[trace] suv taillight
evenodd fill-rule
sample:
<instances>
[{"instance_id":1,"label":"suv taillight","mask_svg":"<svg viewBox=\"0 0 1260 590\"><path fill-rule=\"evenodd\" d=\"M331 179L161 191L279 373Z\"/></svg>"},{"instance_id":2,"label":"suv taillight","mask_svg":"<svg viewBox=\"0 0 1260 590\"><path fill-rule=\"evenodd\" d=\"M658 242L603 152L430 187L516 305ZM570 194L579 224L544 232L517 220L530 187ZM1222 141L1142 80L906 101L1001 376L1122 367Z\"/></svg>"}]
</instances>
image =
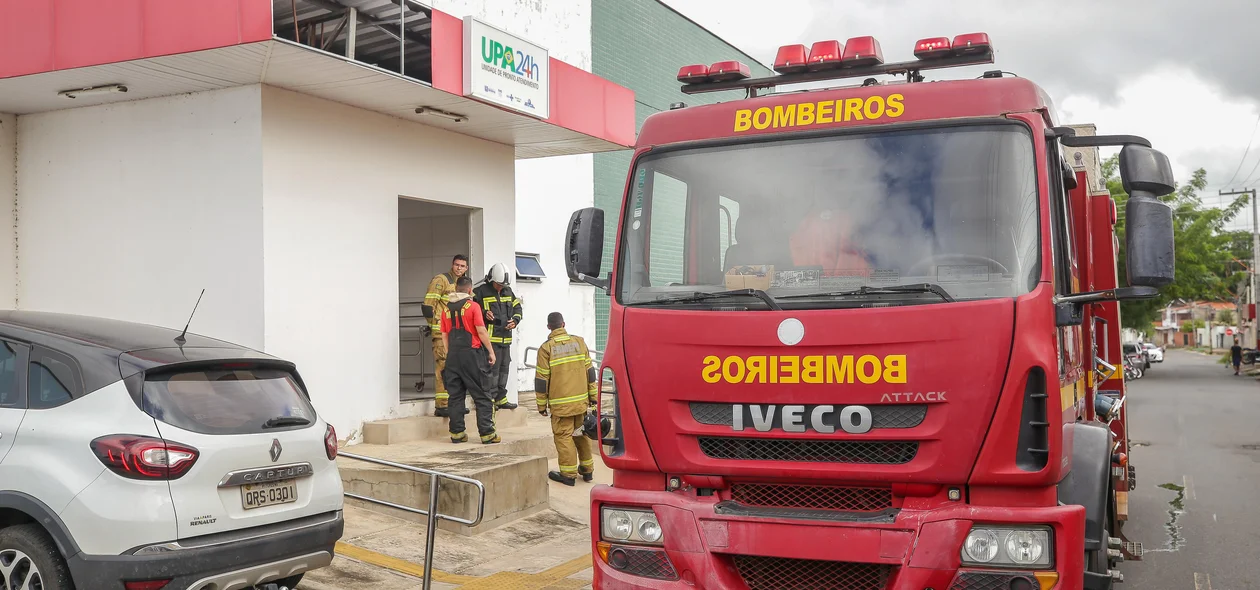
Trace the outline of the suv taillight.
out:
<instances>
[{"instance_id":1,"label":"suv taillight","mask_svg":"<svg viewBox=\"0 0 1260 590\"><path fill-rule=\"evenodd\" d=\"M336 459L338 451L337 437L334 427L330 424L326 424L326 432L324 440L326 449L326 455L330 461Z\"/></svg>"},{"instance_id":2,"label":"suv taillight","mask_svg":"<svg viewBox=\"0 0 1260 590\"><path fill-rule=\"evenodd\" d=\"M130 435L112 435L92 440L91 445L92 450L105 466L122 477L140 480L172 480L180 478L190 470L199 456L199 452L191 447L150 437Z\"/></svg>"}]
</instances>

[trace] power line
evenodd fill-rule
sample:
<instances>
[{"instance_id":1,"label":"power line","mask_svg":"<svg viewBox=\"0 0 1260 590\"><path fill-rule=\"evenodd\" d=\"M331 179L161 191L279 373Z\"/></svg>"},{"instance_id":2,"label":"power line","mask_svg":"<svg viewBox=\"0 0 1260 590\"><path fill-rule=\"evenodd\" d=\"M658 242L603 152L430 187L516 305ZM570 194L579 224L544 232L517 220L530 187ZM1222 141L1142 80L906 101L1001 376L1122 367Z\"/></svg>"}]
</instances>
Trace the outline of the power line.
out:
<instances>
[{"instance_id":1,"label":"power line","mask_svg":"<svg viewBox=\"0 0 1260 590\"><path fill-rule=\"evenodd\" d=\"M1223 184L1228 185L1235 180L1243 164L1251 146L1256 132L1256 128L1260 125L1260 114L1258 114L1256 122L1253 126L1253 131L1249 138L1247 146L1236 170L1229 180Z\"/></svg>"}]
</instances>

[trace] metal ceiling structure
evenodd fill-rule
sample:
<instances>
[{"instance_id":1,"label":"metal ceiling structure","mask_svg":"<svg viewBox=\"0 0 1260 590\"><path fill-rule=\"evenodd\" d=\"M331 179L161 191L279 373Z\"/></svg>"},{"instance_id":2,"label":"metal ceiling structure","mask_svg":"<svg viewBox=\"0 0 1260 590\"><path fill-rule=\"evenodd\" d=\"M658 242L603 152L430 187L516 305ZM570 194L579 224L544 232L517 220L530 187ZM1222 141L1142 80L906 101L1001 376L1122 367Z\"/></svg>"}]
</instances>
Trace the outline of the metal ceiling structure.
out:
<instances>
[{"instance_id":1,"label":"metal ceiling structure","mask_svg":"<svg viewBox=\"0 0 1260 590\"><path fill-rule=\"evenodd\" d=\"M413 0L272 0L274 34L278 37L342 56L425 82L432 81L431 64L431 9Z\"/></svg>"}]
</instances>

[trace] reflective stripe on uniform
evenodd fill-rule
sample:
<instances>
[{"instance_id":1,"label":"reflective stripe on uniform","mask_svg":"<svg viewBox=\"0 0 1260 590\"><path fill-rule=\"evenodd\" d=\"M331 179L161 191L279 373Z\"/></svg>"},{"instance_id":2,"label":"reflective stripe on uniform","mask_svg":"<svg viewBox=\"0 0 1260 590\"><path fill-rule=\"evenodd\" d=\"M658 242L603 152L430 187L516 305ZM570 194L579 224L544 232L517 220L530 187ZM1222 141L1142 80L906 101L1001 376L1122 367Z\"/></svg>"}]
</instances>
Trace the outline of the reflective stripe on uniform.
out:
<instances>
[{"instance_id":1,"label":"reflective stripe on uniform","mask_svg":"<svg viewBox=\"0 0 1260 590\"><path fill-rule=\"evenodd\" d=\"M577 354L550 360L549 364L552 368L557 365L580 361L586 358L586 355L581 354Z\"/></svg>"},{"instance_id":2,"label":"reflective stripe on uniform","mask_svg":"<svg viewBox=\"0 0 1260 590\"><path fill-rule=\"evenodd\" d=\"M539 367L537 367L536 370L537 373L543 375L550 375L550 370L545 368Z\"/></svg>"},{"instance_id":3,"label":"reflective stripe on uniform","mask_svg":"<svg viewBox=\"0 0 1260 590\"><path fill-rule=\"evenodd\" d=\"M588 400L589 395L585 393L584 394L554 399L550 399L549 403L554 406Z\"/></svg>"},{"instance_id":4,"label":"reflective stripe on uniform","mask_svg":"<svg viewBox=\"0 0 1260 590\"><path fill-rule=\"evenodd\" d=\"M449 394L450 393L442 391L444 392L435 392L435 399L444 400L449 398Z\"/></svg>"},{"instance_id":5,"label":"reflective stripe on uniform","mask_svg":"<svg viewBox=\"0 0 1260 590\"><path fill-rule=\"evenodd\" d=\"M580 461L580 466L585 467L593 467L594 463L594 458L586 460Z\"/></svg>"},{"instance_id":6,"label":"reflective stripe on uniform","mask_svg":"<svg viewBox=\"0 0 1260 590\"><path fill-rule=\"evenodd\" d=\"M497 432L493 432L490 434L481 436L481 440L484 441L482 442L491 440L497 437Z\"/></svg>"}]
</instances>

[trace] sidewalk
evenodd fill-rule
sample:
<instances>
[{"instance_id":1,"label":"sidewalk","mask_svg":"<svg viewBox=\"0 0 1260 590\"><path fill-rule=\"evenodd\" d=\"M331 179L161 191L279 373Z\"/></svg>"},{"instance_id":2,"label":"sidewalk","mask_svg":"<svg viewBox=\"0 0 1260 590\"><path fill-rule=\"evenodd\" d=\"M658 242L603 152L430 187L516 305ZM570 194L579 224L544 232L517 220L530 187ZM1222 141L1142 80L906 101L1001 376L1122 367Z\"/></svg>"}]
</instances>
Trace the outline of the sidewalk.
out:
<instances>
[{"instance_id":1,"label":"sidewalk","mask_svg":"<svg viewBox=\"0 0 1260 590\"><path fill-rule=\"evenodd\" d=\"M439 529L435 547L433 585L434 589L489 590L551 590L591 588L592 577L589 524L589 492L592 485L611 482L611 472L598 463L594 484L580 482L573 488L548 481L549 509L471 537ZM408 590L420 588L423 564L425 525L359 507L356 502L347 502L345 510L346 529L332 566L308 574L297 590ZM555 459L550 459L548 468L557 469ZM516 411L527 411L533 400Z\"/></svg>"}]
</instances>

